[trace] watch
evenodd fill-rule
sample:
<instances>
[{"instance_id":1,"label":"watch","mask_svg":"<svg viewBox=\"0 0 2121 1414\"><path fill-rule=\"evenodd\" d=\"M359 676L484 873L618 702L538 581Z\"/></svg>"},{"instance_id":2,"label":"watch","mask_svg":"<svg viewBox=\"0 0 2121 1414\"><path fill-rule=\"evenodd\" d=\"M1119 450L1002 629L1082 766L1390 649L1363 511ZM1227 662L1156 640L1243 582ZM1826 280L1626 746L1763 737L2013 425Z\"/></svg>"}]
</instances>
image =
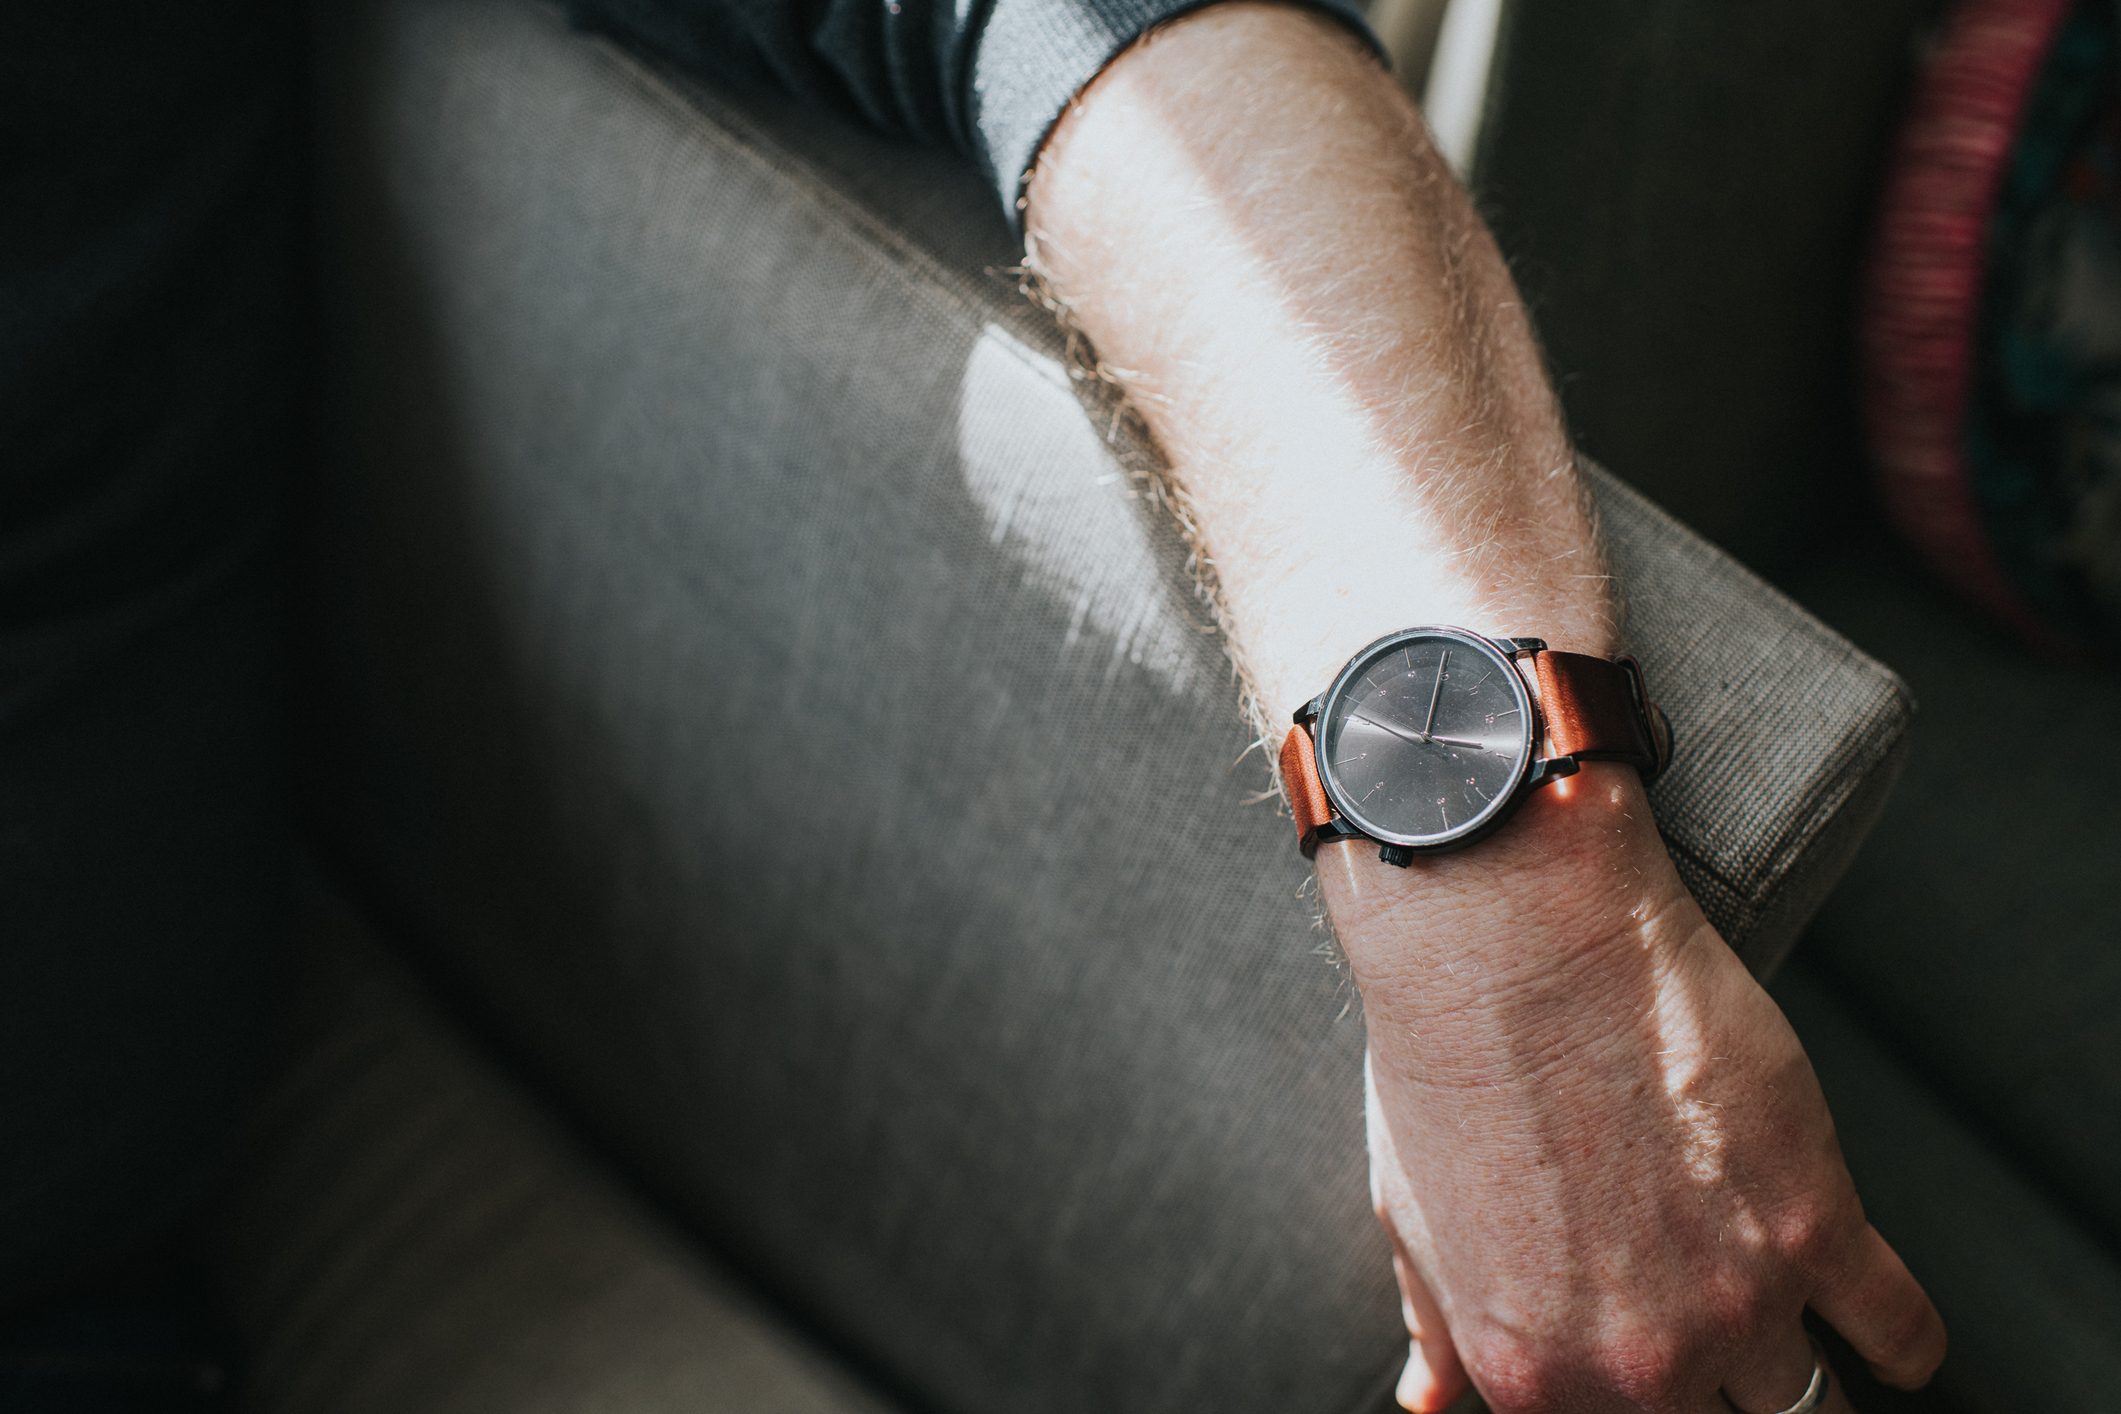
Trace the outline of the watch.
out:
<instances>
[{"instance_id":1,"label":"watch","mask_svg":"<svg viewBox=\"0 0 2121 1414\"><path fill-rule=\"evenodd\" d=\"M1380 638L1353 656L1325 692L1300 709L1281 749L1280 766L1306 858L1325 841L1360 838L1378 843L1383 861L1405 867L1418 855L1465 847L1497 830L1533 790L1576 772L1582 760L1628 761L1650 780L1668 764L1673 746L1670 723L1648 697L1640 667L1631 656L1614 659L1551 650L1537 638L1494 639L1465 629L1439 626L1406 629Z\"/></svg>"}]
</instances>

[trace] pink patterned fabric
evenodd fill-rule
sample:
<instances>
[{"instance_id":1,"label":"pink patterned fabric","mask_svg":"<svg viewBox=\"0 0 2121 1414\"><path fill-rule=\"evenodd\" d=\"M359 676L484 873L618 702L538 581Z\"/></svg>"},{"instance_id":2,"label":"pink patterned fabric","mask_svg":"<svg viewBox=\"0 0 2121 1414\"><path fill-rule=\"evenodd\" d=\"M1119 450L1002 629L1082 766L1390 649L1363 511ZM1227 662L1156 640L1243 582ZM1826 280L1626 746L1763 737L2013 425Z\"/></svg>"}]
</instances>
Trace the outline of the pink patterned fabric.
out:
<instances>
[{"instance_id":1,"label":"pink patterned fabric","mask_svg":"<svg viewBox=\"0 0 2121 1414\"><path fill-rule=\"evenodd\" d=\"M1984 529L1967 465L1964 429L1974 381L1990 222L2020 123L2047 53L2075 0L1968 0L1955 11L1930 58L1889 169L1863 309L1863 409L1885 509L1897 527L1942 577L2016 631L2053 647L2058 642L2007 577Z\"/></svg>"}]
</instances>

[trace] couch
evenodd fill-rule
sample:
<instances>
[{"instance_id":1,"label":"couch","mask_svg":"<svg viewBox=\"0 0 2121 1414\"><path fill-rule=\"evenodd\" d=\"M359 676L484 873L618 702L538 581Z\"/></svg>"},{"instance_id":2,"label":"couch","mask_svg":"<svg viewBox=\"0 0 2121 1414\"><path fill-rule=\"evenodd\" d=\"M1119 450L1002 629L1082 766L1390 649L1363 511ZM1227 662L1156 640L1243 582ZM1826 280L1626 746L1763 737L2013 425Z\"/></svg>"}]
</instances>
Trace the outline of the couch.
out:
<instances>
[{"instance_id":1,"label":"couch","mask_svg":"<svg viewBox=\"0 0 2121 1414\"><path fill-rule=\"evenodd\" d=\"M243 1351L243 1401L266 1411L1355 1411L1387 1409L1405 1339L1363 1182L1359 1007L1331 953L1181 543L1157 502L1154 455L1016 287L1008 232L970 175L753 92L706 89L578 32L536 0L379 0L319 17L317 324L328 346L300 559L303 802L313 861L277 1073L202 1244ZM2120 1384L2121 1276L2100 1233L2114 1164L2096 1134L2048 1131L2070 1089L2036 1060L1958 1057L1969 1003L2016 1041L2035 1037L2059 962L1984 946L2014 915L1932 812L1968 778L1917 766L1905 808L1887 806L1914 720L1904 679L1614 476L1593 471L1614 564L1632 589L1627 626L1687 744L1654 800L1685 877L1742 956L1777 983L1822 1071L1875 1218L1930 1282L1960 1341L1939 1399L2092 1411ZM2045 690L2085 733L2112 727L2117 701L1978 635L1869 548L1821 558L1788 582L1940 699L1948 730ZM2004 847L2069 902L2099 900L2043 850L2115 837L2103 816L2014 823ZM2066 775L2062 752L1974 760L1974 781ZM1976 703L1954 695L1966 654L1995 664ZM2111 905L2056 946L2091 948Z\"/></svg>"}]
</instances>

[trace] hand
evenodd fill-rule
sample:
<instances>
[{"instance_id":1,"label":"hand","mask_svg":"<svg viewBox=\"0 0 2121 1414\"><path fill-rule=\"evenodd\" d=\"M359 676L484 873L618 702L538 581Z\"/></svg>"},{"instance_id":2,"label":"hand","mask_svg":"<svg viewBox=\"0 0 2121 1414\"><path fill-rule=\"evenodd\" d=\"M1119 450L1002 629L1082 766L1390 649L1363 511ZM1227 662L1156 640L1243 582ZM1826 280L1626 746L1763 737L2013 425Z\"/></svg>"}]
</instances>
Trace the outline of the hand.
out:
<instances>
[{"instance_id":1,"label":"hand","mask_svg":"<svg viewBox=\"0 0 2121 1414\"><path fill-rule=\"evenodd\" d=\"M1362 989L1370 1032L1369 1103L1373 1196L1392 1243L1413 1350L1399 1396L1408 1409L1441 1410L1472 1380L1497 1414L1539 1410L1778 1411L1802 1395L1814 1358L1799 1317L1807 1305L1838 1330L1889 1385L1921 1385L1943 1357L1944 1326L1920 1287L1863 1215L1812 1070L1784 1018L1711 928L1672 870L1631 770L1588 765L1565 797L1543 792L1488 847L1394 872L1351 848L1322 849L1320 875Z\"/></svg>"},{"instance_id":2,"label":"hand","mask_svg":"<svg viewBox=\"0 0 2121 1414\"><path fill-rule=\"evenodd\" d=\"M1426 731L1409 731L1384 721L1377 720L1358 712L1350 712L1351 720L1359 721L1388 734L1415 744L1428 744L1432 739Z\"/></svg>"},{"instance_id":3,"label":"hand","mask_svg":"<svg viewBox=\"0 0 2121 1414\"><path fill-rule=\"evenodd\" d=\"M1436 710L1440 696L1441 683L1444 679L1448 663L1449 650L1445 649L1440 658L1421 734L1426 739L1432 732Z\"/></svg>"}]
</instances>

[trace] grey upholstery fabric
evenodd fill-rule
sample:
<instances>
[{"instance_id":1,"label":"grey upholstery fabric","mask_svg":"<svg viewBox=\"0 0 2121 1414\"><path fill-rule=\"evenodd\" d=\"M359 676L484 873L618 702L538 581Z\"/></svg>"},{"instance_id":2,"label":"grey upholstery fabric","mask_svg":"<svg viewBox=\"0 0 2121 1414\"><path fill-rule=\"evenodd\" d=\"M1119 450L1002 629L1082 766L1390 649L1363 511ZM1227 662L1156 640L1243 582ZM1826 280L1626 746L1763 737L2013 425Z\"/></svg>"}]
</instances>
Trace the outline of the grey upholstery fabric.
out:
<instances>
[{"instance_id":1,"label":"grey upholstery fabric","mask_svg":"<svg viewBox=\"0 0 2121 1414\"><path fill-rule=\"evenodd\" d=\"M1902 556L1871 554L1824 565L1800 582L1804 591L1863 641L1896 657L1934 706L1886 828L1817 923L1811 949L1815 961L1916 1068L2105 1245L2109 1260L2121 1265L2121 909L2113 868L2121 859L2121 818L2100 749L2121 737L2121 678L2110 664L2047 662L1971 621Z\"/></svg>"},{"instance_id":2,"label":"grey upholstery fabric","mask_svg":"<svg viewBox=\"0 0 2121 1414\"><path fill-rule=\"evenodd\" d=\"M288 1021L292 1044L272 1093L255 1118L247 1162L224 1194L208 1245L246 1356L240 1392L246 1409L334 1414L883 1414L888 1406L708 1264L619 1187L451 1025L360 915L312 878L296 932L299 980Z\"/></svg>"},{"instance_id":3,"label":"grey upholstery fabric","mask_svg":"<svg viewBox=\"0 0 2121 1414\"><path fill-rule=\"evenodd\" d=\"M1626 630L1681 738L1675 761L1650 791L1660 827L1683 877L1708 914L1757 974L1771 974L1843 872L1882 808L1902 763L1914 703L1899 679L1762 581L1607 475L1596 482L1602 524L1613 571L1627 594Z\"/></svg>"},{"instance_id":4,"label":"grey upholstery fabric","mask_svg":"<svg viewBox=\"0 0 2121 1414\"><path fill-rule=\"evenodd\" d=\"M516 1059L694 1233L890 1386L939 1411L1355 1410L1381 1399L1404 1348L1383 1251L1364 1198L1354 997L1320 952L1287 822L1250 798L1268 784L1175 537L1131 475L1145 449L1112 444L1071 383L1051 326L996 273L1010 246L974 175L757 100L682 91L509 0L410 1L332 20L325 36L333 449L308 515L312 801L353 875ZM1615 562L1636 593L1631 628L1687 747L1656 799L1691 883L1757 967L1782 951L1888 782L1908 709L1897 681L1635 497L1599 481Z\"/></svg>"}]
</instances>

